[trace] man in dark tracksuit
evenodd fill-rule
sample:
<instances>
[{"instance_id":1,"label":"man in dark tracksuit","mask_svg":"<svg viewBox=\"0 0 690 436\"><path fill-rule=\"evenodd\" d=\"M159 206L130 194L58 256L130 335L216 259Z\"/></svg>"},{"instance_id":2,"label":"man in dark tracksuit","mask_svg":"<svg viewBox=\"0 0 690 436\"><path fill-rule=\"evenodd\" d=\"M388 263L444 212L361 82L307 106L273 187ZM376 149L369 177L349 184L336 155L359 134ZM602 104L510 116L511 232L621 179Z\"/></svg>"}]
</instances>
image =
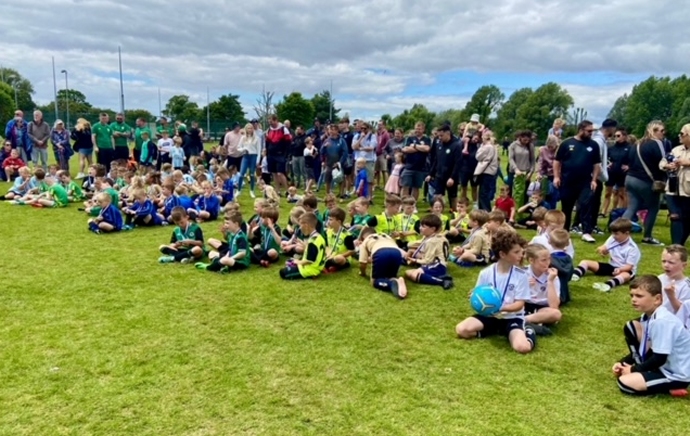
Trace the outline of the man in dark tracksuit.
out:
<instances>
[{"instance_id":1,"label":"man in dark tracksuit","mask_svg":"<svg viewBox=\"0 0 690 436\"><path fill-rule=\"evenodd\" d=\"M462 152L461 144L458 138L454 137L449 126L445 125L438 130L439 140L432 148L431 153L431 168L427 182L432 180L436 195L443 195L447 193L450 207L453 212L456 207L461 166Z\"/></svg>"}]
</instances>

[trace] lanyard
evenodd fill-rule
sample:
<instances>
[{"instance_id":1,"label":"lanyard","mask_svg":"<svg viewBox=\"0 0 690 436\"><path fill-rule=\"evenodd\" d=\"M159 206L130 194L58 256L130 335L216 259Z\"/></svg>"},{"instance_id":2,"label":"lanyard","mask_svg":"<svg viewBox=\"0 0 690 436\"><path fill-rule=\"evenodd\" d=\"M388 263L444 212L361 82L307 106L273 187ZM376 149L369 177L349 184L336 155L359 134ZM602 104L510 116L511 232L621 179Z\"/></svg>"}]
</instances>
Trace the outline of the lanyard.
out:
<instances>
[{"instance_id":1,"label":"lanyard","mask_svg":"<svg viewBox=\"0 0 690 436\"><path fill-rule=\"evenodd\" d=\"M629 242L630 239L628 237L628 239L620 243L617 243L611 246L612 247L607 247L607 249L609 252L613 250L615 248L625 245Z\"/></svg>"},{"instance_id":2,"label":"lanyard","mask_svg":"<svg viewBox=\"0 0 690 436\"><path fill-rule=\"evenodd\" d=\"M387 234L391 235L391 224L392 218L389 218L387 214L384 214L385 218L386 216ZM393 230L395 228L394 224L393 226Z\"/></svg>"},{"instance_id":3,"label":"lanyard","mask_svg":"<svg viewBox=\"0 0 690 436\"><path fill-rule=\"evenodd\" d=\"M333 252L335 251L342 232L343 227L341 226L338 231L336 235L335 239L332 244L330 248L331 252Z\"/></svg>"},{"instance_id":4,"label":"lanyard","mask_svg":"<svg viewBox=\"0 0 690 436\"><path fill-rule=\"evenodd\" d=\"M413 252L412 258L416 258L418 253L420 252L427 242L429 238L430 237L425 237L419 246L414 253Z\"/></svg>"},{"instance_id":5,"label":"lanyard","mask_svg":"<svg viewBox=\"0 0 690 436\"><path fill-rule=\"evenodd\" d=\"M265 239L264 246L264 252L267 252L269 247L271 238L273 238L273 236L271 233L271 229L267 227L266 228L263 233L264 241Z\"/></svg>"},{"instance_id":6,"label":"lanyard","mask_svg":"<svg viewBox=\"0 0 690 436\"><path fill-rule=\"evenodd\" d=\"M547 284L546 283L546 281L541 281L537 276L532 273L532 277L533 277L535 281L541 285Z\"/></svg>"},{"instance_id":7,"label":"lanyard","mask_svg":"<svg viewBox=\"0 0 690 436\"><path fill-rule=\"evenodd\" d=\"M647 354L647 347L649 332L649 328L653 315L646 322L642 340L640 353L641 361L644 362L646 354Z\"/></svg>"},{"instance_id":8,"label":"lanyard","mask_svg":"<svg viewBox=\"0 0 690 436\"><path fill-rule=\"evenodd\" d=\"M413 215L411 215L407 217L407 220L403 228L403 231L406 232L408 231L410 224L411 223L413 219Z\"/></svg>"},{"instance_id":9,"label":"lanyard","mask_svg":"<svg viewBox=\"0 0 690 436\"><path fill-rule=\"evenodd\" d=\"M237 254L233 252L235 240L239 232L238 230L238 232L233 234L232 237L232 238L229 242L229 247L230 249L229 254L232 255Z\"/></svg>"},{"instance_id":10,"label":"lanyard","mask_svg":"<svg viewBox=\"0 0 690 436\"><path fill-rule=\"evenodd\" d=\"M503 304L503 303L505 299L512 275L514 268L515 267L511 266L510 271L508 275L502 295L501 303ZM495 265L493 271L493 280L494 288L498 289L497 278L497 265Z\"/></svg>"}]
</instances>

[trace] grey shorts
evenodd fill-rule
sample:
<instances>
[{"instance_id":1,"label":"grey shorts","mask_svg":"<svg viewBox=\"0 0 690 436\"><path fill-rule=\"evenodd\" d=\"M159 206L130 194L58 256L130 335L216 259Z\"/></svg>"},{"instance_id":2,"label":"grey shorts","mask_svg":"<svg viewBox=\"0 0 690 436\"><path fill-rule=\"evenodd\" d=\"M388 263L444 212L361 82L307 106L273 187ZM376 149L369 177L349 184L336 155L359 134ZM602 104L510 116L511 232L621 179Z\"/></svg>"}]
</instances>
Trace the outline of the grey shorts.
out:
<instances>
[{"instance_id":1,"label":"grey shorts","mask_svg":"<svg viewBox=\"0 0 690 436\"><path fill-rule=\"evenodd\" d=\"M404 169L401 176L402 185L403 187L414 188L418 189L422 188L426 177L427 177L428 173L424 171L417 171Z\"/></svg>"}]
</instances>

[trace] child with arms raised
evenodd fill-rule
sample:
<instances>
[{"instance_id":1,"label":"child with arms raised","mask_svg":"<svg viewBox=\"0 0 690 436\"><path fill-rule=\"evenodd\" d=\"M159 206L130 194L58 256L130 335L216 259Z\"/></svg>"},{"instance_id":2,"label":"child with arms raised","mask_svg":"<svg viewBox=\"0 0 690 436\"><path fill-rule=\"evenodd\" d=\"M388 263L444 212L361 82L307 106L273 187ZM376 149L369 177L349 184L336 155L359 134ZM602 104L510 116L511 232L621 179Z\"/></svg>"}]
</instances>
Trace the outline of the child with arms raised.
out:
<instances>
[{"instance_id":1,"label":"child with arms raised","mask_svg":"<svg viewBox=\"0 0 690 436\"><path fill-rule=\"evenodd\" d=\"M624 328L624 336L630 353L618 362L613 365L612 371L616 375L619 389L626 394L639 396L661 394L687 393L686 390L690 384L690 331L683 327L683 323L663 306L662 283L656 276L645 275L634 279L630 285L630 295L633 308L643 314L639 320L628 321Z\"/></svg>"},{"instance_id":2,"label":"child with arms raised","mask_svg":"<svg viewBox=\"0 0 690 436\"><path fill-rule=\"evenodd\" d=\"M492 249L498 258L497 263L488 267L481 271L477 280L476 286L493 286L502 296L502 305L500 313L492 316L475 315L464 320L456 326L456 334L463 339L471 339L485 337L496 334L507 336L512 348L519 353L525 354L531 352L536 344L536 336L534 330L530 327L525 327L524 316L524 304L531 298L527 273L520 267L526 242L519 234L511 231L499 231L492 240Z\"/></svg>"},{"instance_id":3,"label":"child with arms raised","mask_svg":"<svg viewBox=\"0 0 690 436\"><path fill-rule=\"evenodd\" d=\"M447 260L449 252L449 244L445 237L440 234L441 230L441 221L439 217L435 215L427 215L420 220L420 233L423 238L417 249L410 255L406 256L407 265L418 266L418 268L406 271L405 276L412 281L423 284L440 286L447 290L453 288L453 282L452 277L447 274Z\"/></svg>"},{"instance_id":4,"label":"child with arms raised","mask_svg":"<svg viewBox=\"0 0 690 436\"><path fill-rule=\"evenodd\" d=\"M159 263L170 263L175 262L188 263L196 259L200 259L204 254L204 239L202 230L198 225L190 220L188 215L184 208L179 206L174 206L171 212L171 217L172 221L176 226L172 233L169 245L162 245L159 250L164 255L158 259Z\"/></svg>"},{"instance_id":5,"label":"child with arms raised","mask_svg":"<svg viewBox=\"0 0 690 436\"><path fill-rule=\"evenodd\" d=\"M591 271L598 276L614 276L604 283L595 283L592 287L603 292L609 292L614 288L630 281L634 276L641 257L640 250L631 238L632 223L629 219L619 218L612 222L609 227L612 234L603 245L597 248L597 252L603 256L609 255L609 263L604 263L591 260L583 260L575 270L571 280L577 281L585 275L587 271Z\"/></svg>"},{"instance_id":6,"label":"child with arms raised","mask_svg":"<svg viewBox=\"0 0 690 436\"><path fill-rule=\"evenodd\" d=\"M299 221L299 225L304 235L309 235L307 239L303 258L297 260L293 259L283 268L279 272L280 278L288 280L316 277L322 273L326 259L326 248L323 236L316 230L317 218L315 214L311 212L307 212L300 217Z\"/></svg>"}]
</instances>

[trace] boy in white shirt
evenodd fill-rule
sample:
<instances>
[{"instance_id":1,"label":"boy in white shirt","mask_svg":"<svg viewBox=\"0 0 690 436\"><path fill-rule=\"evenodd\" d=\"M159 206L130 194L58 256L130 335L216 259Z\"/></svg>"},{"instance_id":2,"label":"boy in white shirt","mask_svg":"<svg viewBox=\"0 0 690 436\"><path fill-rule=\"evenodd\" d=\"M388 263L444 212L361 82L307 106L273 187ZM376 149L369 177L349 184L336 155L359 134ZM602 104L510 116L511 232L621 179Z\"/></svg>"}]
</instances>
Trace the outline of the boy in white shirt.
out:
<instances>
[{"instance_id":1,"label":"boy in white shirt","mask_svg":"<svg viewBox=\"0 0 690 436\"><path fill-rule=\"evenodd\" d=\"M541 233L534 237L530 242L530 244L539 244L544 246L552 252L555 252L550 242L550 232L557 229L564 229L566 217L562 211L558 210L548 210L544 216L544 228L538 229ZM575 251L571 241L564 251L574 260Z\"/></svg>"},{"instance_id":2,"label":"boy in white shirt","mask_svg":"<svg viewBox=\"0 0 690 436\"><path fill-rule=\"evenodd\" d=\"M595 283L592 287L603 292L609 292L614 288L630 281L634 278L641 254L639 249L630 236L632 228L632 223L629 219L619 218L612 222L609 228L612 234L603 245L597 248L598 253L603 256L609 255L609 263L604 263L592 260L583 260L575 270L571 281L577 281L585 275L587 271L592 271L595 275L613 277L604 283Z\"/></svg>"},{"instance_id":3,"label":"boy in white shirt","mask_svg":"<svg viewBox=\"0 0 690 436\"><path fill-rule=\"evenodd\" d=\"M169 133L165 128L161 132L162 137L158 140L157 145L159 153L158 163L157 163L159 171L162 164L165 163L172 163L172 157L171 153L174 146L174 141L169 137Z\"/></svg>"},{"instance_id":4,"label":"boy in white shirt","mask_svg":"<svg viewBox=\"0 0 690 436\"><path fill-rule=\"evenodd\" d=\"M674 244L666 247L663 251L661 257L662 268L664 273L658 276L662 284L663 294L663 306L672 313L678 313L684 302L690 300L690 280L684 275L684 271L687 266L688 251L683 245Z\"/></svg>"},{"instance_id":5,"label":"boy in white shirt","mask_svg":"<svg viewBox=\"0 0 690 436\"><path fill-rule=\"evenodd\" d=\"M558 277L558 270L550 266L551 258L549 251L546 247L538 244L527 245L525 256L529 263L527 270L530 293L530 299L525 303L526 323L531 324L538 335L551 335L551 330L546 325L556 324L561 320L562 314L559 309L560 303L560 281Z\"/></svg>"},{"instance_id":6,"label":"boy in white shirt","mask_svg":"<svg viewBox=\"0 0 690 436\"><path fill-rule=\"evenodd\" d=\"M654 275L644 275L634 280L630 286L631 301L634 309L642 313L641 319L627 322L624 328L625 339L630 353L612 366L612 370L617 377L618 386L622 393L640 396L644 395L667 394L682 396L687 394L687 389L690 384L690 331L686 330L681 321L664 307L661 281Z\"/></svg>"}]
</instances>

